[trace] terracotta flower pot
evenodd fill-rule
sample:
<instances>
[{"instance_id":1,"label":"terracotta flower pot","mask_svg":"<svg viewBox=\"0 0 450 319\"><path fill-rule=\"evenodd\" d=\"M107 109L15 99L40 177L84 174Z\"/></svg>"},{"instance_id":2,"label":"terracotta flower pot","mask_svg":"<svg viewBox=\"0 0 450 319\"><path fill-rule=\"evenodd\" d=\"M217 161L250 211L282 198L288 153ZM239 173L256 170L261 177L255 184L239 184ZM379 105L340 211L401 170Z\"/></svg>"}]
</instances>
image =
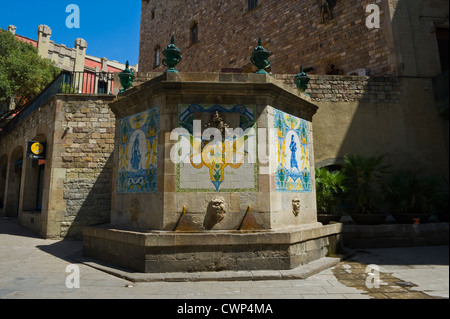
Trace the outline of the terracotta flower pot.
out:
<instances>
[{"instance_id":1,"label":"terracotta flower pot","mask_svg":"<svg viewBox=\"0 0 450 319\"><path fill-rule=\"evenodd\" d=\"M428 222L429 218L430 218L431 214L425 213L392 213L393 218L399 223L402 224L412 224L416 222L423 224Z\"/></svg>"}]
</instances>

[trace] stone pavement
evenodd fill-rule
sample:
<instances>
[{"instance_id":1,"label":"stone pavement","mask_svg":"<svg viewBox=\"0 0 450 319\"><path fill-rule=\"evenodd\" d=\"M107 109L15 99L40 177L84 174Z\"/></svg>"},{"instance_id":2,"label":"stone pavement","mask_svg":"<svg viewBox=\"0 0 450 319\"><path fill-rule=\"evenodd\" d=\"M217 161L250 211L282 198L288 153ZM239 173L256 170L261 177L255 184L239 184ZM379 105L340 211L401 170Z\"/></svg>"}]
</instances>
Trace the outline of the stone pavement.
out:
<instances>
[{"instance_id":1,"label":"stone pavement","mask_svg":"<svg viewBox=\"0 0 450 319\"><path fill-rule=\"evenodd\" d=\"M303 279L291 279L275 280L271 277L235 278L176 282L168 278L163 281L132 282L133 273L121 278L124 273L112 268L99 270L100 266L88 261L80 263L82 243L78 241L65 241L45 240L37 237L25 229L9 221L0 220L0 299L191 299L257 299L261 300L282 299L436 299L449 298L449 269L448 246L357 250L351 251L349 257L337 262L331 267ZM80 277L80 288L67 288L66 281L69 285L77 282L71 279L77 273L65 268L70 265L78 265Z\"/></svg>"}]
</instances>

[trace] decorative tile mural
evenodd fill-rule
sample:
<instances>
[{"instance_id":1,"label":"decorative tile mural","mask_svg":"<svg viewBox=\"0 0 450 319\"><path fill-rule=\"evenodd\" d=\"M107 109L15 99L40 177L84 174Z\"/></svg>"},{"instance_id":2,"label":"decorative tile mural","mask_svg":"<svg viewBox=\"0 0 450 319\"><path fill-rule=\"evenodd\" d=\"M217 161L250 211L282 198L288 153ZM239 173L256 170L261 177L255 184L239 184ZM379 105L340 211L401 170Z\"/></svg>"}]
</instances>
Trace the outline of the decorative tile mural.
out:
<instances>
[{"instance_id":1,"label":"decorative tile mural","mask_svg":"<svg viewBox=\"0 0 450 319\"><path fill-rule=\"evenodd\" d=\"M276 153L276 190L284 192L312 192L311 177L310 150L310 123L306 121L275 109L274 118L276 137L275 149Z\"/></svg>"},{"instance_id":2,"label":"decorative tile mural","mask_svg":"<svg viewBox=\"0 0 450 319\"><path fill-rule=\"evenodd\" d=\"M191 149L188 153L180 156L177 168L177 192L239 192L243 191L256 192L258 184L258 170L256 160L256 138L255 107L240 105L202 105L193 104L179 106L179 127L184 129L186 133L181 138L188 142ZM202 133L208 128L216 128L222 133L220 137L212 136L206 136ZM194 119L199 123L202 134L195 133ZM238 134L226 137L225 128L232 129Z\"/></svg>"},{"instance_id":3,"label":"decorative tile mural","mask_svg":"<svg viewBox=\"0 0 450 319\"><path fill-rule=\"evenodd\" d=\"M118 180L117 189L117 193L155 193L157 189L157 172L159 121L159 108L155 108L142 113L120 120L119 155Z\"/></svg>"}]
</instances>

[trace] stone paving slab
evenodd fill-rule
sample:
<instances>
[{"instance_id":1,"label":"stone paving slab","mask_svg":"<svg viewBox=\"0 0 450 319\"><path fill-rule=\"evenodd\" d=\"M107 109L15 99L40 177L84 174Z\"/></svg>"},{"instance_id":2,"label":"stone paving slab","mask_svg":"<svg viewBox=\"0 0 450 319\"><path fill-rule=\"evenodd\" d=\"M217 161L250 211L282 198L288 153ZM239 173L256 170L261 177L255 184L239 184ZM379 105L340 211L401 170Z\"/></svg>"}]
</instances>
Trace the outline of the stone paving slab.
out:
<instances>
[{"instance_id":1,"label":"stone paving slab","mask_svg":"<svg viewBox=\"0 0 450 319\"><path fill-rule=\"evenodd\" d=\"M81 255L82 242L46 240L37 237L28 231L11 222L0 220L0 299L171 299L175 300L204 299L212 300L237 299L267 300L278 299L421 299L448 298L448 246L432 247L414 247L407 249L398 248L378 250L353 251L349 259L339 261L335 259L318 260L315 264L306 266L302 271L296 270L284 272L244 272L221 274L209 274L201 280L202 274L190 274L194 278L188 281L189 274L174 274L166 275L165 281L135 282L126 278L121 278L117 273L113 275L73 258ZM367 274L366 266L376 262L380 267L381 284L379 288L368 289L366 285ZM77 265L80 271L80 288L70 289L65 285L70 273L65 271L68 265ZM326 263L333 260L333 267Z\"/></svg>"}]
</instances>

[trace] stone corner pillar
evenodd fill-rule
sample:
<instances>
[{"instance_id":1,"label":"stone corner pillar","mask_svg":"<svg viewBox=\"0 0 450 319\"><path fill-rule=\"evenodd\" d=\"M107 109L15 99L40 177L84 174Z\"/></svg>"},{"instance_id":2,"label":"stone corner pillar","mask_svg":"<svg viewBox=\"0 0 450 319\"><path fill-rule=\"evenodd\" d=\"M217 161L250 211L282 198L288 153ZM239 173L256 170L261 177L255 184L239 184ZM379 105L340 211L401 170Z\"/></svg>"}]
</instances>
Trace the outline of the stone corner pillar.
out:
<instances>
[{"instance_id":1,"label":"stone corner pillar","mask_svg":"<svg viewBox=\"0 0 450 319\"><path fill-rule=\"evenodd\" d=\"M12 33L14 36L16 33L17 27L13 25L9 25L8 27L8 31Z\"/></svg>"},{"instance_id":2,"label":"stone corner pillar","mask_svg":"<svg viewBox=\"0 0 450 319\"><path fill-rule=\"evenodd\" d=\"M45 25L39 25L38 28L37 32L38 36L38 52L41 57L46 58L48 57L48 53L50 45L50 40L52 32L51 28L49 26Z\"/></svg>"},{"instance_id":3,"label":"stone corner pillar","mask_svg":"<svg viewBox=\"0 0 450 319\"><path fill-rule=\"evenodd\" d=\"M80 72L84 71L85 58L86 54L87 47L87 43L84 39L80 38L79 38L75 40L75 52L76 50L74 69L75 72Z\"/></svg>"}]
</instances>

